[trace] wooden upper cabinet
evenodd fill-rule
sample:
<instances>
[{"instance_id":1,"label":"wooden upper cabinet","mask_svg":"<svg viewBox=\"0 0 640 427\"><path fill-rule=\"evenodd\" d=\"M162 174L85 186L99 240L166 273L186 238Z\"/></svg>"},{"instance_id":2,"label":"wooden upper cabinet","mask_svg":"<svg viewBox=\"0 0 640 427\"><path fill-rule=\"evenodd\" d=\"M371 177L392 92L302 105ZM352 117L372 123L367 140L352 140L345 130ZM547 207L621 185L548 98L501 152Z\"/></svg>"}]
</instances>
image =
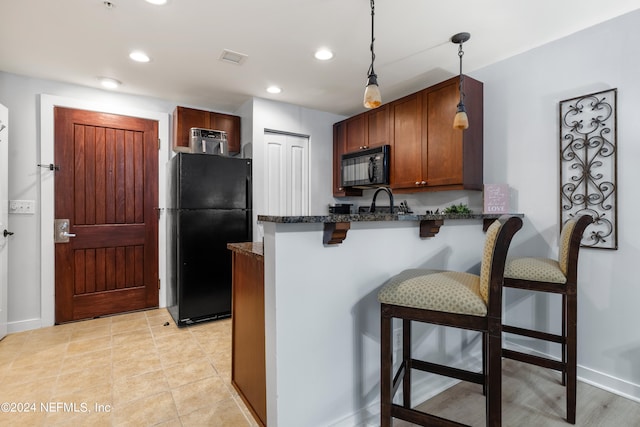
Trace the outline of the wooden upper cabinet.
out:
<instances>
[{"instance_id":1,"label":"wooden upper cabinet","mask_svg":"<svg viewBox=\"0 0 640 427\"><path fill-rule=\"evenodd\" d=\"M342 154L346 153L346 140L347 136L346 131L347 128L345 120L334 124L333 129L333 162L334 166L333 171L333 193L334 197L358 196L362 196L362 190L350 188L346 189L342 187L341 180L341 166Z\"/></svg>"},{"instance_id":2,"label":"wooden upper cabinet","mask_svg":"<svg viewBox=\"0 0 640 427\"><path fill-rule=\"evenodd\" d=\"M463 166L462 156L463 148L463 138L464 132L453 128L453 119L457 111L457 105L459 101L459 92L457 84L450 84L424 94L423 107L426 114L426 138L428 142L426 152L426 170L424 177L429 186L461 184L463 180L462 170Z\"/></svg>"},{"instance_id":3,"label":"wooden upper cabinet","mask_svg":"<svg viewBox=\"0 0 640 427\"><path fill-rule=\"evenodd\" d=\"M231 154L239 153L241 144L240 137L240 117L231 115L190 108L177 106L173 114L174 130L173 147L174 151L188 150L190 137L189 132L190 128L195 127L209 129L221 130L226 132L229 150Z\"/></svg>"},{"instance_id":4,"label":"wooden upper cabinet","mask_svg":"<svg viewBox=\"0 0 640 427\"><path fill-rule=\"evenodd\" d=\"M229 152L233 154L240 152L241 145L240 136L240 117L232 115L212 112L210 115L210 129L221 130L227 132L227 137Z\"/></svg>"},{"instance_id":5,"label":"wooden upper cabinet","mask_svg":"<svg viewBox=\"0 0 640 427\"><path fill-rule=\"evenodd\" d=\"M427 128L427 174L426 179L429 186L446 189L482 190L483 184L483 84L465 75L463 83L464 100L469 121L469 128L465 130L453 129L453 118L456 112L459 99L459 77L452 78L428 89L424 99L425 105Z\"/></svg>"},{"instance_id":6,"label":"wooden upper cabinet","mask_svg":"<svg viewBox=\"0 0 640 427\"><path fill-rule=\"evenodd\" d=\"M400 192L449 190L482 190L483 179L483 87L481 82L465 76L463 89L465 94L465 103L470 125L468 129L462 131L453 128L453 121L459 100L459 78L455 77L410 96L392 103L393 145L392 155L393 163L391 186ZM416 133L415 114L420 114L419 138ZM403 105L393 105L401 101ZM419 95L420 99L412 100Z\"/></svg>"},{"instance_id":7,"label":"wooden upper cabinet","mask_svg":"<svg viewBox=\"0 0 640 427\"><path fill-rule=\"evenodd\" d=\"M419 92L394 101L390 105L391 131L393 146L391 156L392 160L391 167L391 188L412 188L420 185L423 180L423 159L422 104L423 93Z\"/></svg>"},{"instance_id":8,"label":"wooden upper cabinet","mask_svg":"<svg viewBox=\"0 0 640 427\"><path fill-rule=\"evenodd\" d=\"M375 109L371 110L366 113L366 131L367 129L366 139L368 148L371 148L380 146L390 144L390 119L389 117L390 107L388 103Z\"/></svg>"},{"instance_id":9,"label":"wooden upper cabinet","mask_svg":"<svg viewBox=\"0 0 640 427\"><path fill-rule=\"evenodd\" d=\"M459 100L459 76L343 121L344 128L339 133L341 141L338 145L347 152L387 144L391 145L391 168L390 187L399 193L408 192L454 190L482 190L483 180L483 84L465 75L463 85L465 104L469 121L469 129L462 130L453 129L453 121ZM340 159L334 157L334 175L339 177ZM336 193L334 188L334 195L339 198L341 193Z\"/></svg>"},{"instance_id":10,"label":"wooden upper cabinet","mask_svg":"<svg viewBox=\"0 0 640 427\"><path fill-rule=\"evenodd\" d=\"M209 112L200 110L177 106L173 114L173 127L174 131L173 146L174 151L188 150L190 144L190 136L189 131L191 127L207 128L209 121Z\"/></svg>"},{"instance_id":11,"label":"wooden upper cabinet","mask_svg":"<svg viewBox=\"0 0 640 427\"><path fill-rule=\"evenodd\" d=\"M366 141L365 124L365 114L360 114L344 121L345 131L345 152L354 152L366 148L367 145Z\"/></svg>"}]
</instances>

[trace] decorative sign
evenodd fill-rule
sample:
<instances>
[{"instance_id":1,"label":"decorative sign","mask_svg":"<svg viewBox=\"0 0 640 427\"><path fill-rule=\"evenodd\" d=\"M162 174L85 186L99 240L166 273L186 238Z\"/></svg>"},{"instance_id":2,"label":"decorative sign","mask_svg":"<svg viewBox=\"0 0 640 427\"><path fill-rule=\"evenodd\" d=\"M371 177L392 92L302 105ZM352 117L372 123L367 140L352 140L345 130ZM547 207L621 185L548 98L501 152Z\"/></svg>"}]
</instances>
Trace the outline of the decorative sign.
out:
<instances>
[{"instance_id":1,"label":"decorative sign","mask_svg":"<svg viewBox=\"0 0 640 427\"><path fill-rule=\"evenodd\" d=\"M607 249L617 249L617 131L616 102L617 88L606 91L587 95L560 102L560 213L562 226L572 217L588 214L593 217L594 222L588 226L583 235L582 246Z\"/></svg>"},{"instance_id":2,"label":"decorative sign","mask_svg":"<svg viewBox=\"0 0 640 427\"><path fill-rule=\"evenodd\" d=\"M509 203L509 188L508 184L485 184L483 191L484 204L483 209L483 213L488 214L498 214L508 213L510 208Z\"/></svg>"}]
</instances>

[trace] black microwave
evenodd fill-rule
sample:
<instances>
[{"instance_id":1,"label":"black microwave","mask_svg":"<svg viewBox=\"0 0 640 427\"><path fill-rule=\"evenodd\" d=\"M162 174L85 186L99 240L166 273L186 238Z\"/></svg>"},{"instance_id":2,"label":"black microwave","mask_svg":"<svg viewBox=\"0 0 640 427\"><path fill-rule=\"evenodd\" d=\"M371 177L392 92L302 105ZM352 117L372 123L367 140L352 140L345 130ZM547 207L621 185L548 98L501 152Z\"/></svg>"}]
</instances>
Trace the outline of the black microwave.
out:
<instances>
[{"instance_id":1,"label":"black microwave","mask_svg":"<svg viewBox=\"0 0 640 427\"><path fill-rule=\"evenodd\" d=\"M367 187L385 185L389 185L390 181L390 176L389 172L390 166L390 145L384 145L382 146L345 154L342 155L341 167L342 187Z\"/></svg>"}]
</instances>

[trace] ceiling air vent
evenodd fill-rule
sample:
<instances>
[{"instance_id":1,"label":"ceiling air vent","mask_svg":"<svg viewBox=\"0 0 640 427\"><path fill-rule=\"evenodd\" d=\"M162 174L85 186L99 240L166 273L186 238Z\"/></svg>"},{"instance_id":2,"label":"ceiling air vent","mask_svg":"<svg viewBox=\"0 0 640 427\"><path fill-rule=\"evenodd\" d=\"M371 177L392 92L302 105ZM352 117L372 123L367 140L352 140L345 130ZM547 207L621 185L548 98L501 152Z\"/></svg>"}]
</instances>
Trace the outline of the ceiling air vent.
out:
<instances>
[{"instance_id":1,"label":"ceiling air vent","mask_svg":"<svg viewBox=\"0 0 640 427\"><path fill-rule=\"evenodd\" d=\"M245 61L248 56L244 54L229 50L228 49L224 49L221 54L219 58L222 61L235 64L240 66Z\"/></svg>"}]
</instances>

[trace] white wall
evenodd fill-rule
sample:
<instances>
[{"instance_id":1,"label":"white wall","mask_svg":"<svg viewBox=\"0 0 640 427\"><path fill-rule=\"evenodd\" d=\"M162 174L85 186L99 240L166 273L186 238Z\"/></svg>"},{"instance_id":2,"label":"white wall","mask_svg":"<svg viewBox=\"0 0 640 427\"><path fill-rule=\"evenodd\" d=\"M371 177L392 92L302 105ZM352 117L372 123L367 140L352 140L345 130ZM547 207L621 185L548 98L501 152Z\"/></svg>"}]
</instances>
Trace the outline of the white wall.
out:
<instances>
[{"instance_id":1,"label":"white wall","mask_svg":"<svg viewBox=\"0 0 640 427\"><path fill-rule=\"evenodd\" d=\"M265 129L298 134L309 136L310 180L310 215L326 214L328 210L327 205L334 202L332 195L333 129L331 125L347 117L309 109L290 104L281 103L259 98L254 98L246 103L237 111L243 122L252 123L252 134L249 140L247 135L243 134L243 143L252 142L253 162L253 203L254 219L260 214L264 213L265 202L264 197L265 155L263 150L264 146L264 133ZM262 240L263 233L262 224L254 228L254 240Z\"/></svg>"},{"instance_id":2,"label":"white wall","mask_svg":"<svg viewBox=\"0 0 640 427\"><path fill-rule=\"evenodd\" d=\"M515 236L512 246L512 254L556 255L559 229L559 154L558 103L563 100L612 88L618 88L618 214L619 250L582 249L580 253L578 295L578 373L581 378L640 399L640 333L638 311L640 288L635 264L640 258L640 224L634 220L640 206L636 185L640 180L640 122L637 118L637 104L640 99L640 58L637 54L637 43L640 38L640 12L637 11L487 67L471 74L484 83L484 178L485 182L508 182L517 194L517 209L526 215L524 228ZM560 325L558 318L551 315L559 311L559 298L534 297L514 290L506 290L507 317L517 324L531 324L535 316L540 327ZM559 356L556 348L536 347L532 342L516 342Z\"/></svg>"},{"instance_id":3,"label":"white wall","mask_svg":"<svg viewBox=\"0 0 640 427\"><path fill-rule=\"evenodd\" d=\"M9 152L9 199L36 200L36 215L9 214L9 225L14 233L9 243L8 294L9 333L50 325L53 321L53 303L52 250L46 250L53 232L41 224L41 219L52 215L53 204L51 172L36 166L40 161L40 150L44 150L43 164L53 162L52 150L48 152L48 148L52 148L52 125L41 129L41 123L53 123L52 111L40 112L40 94L49 94L48 102L54 99L67 106L124 114L145 116L159 121L159 135L163 141L163 149L159 156L161 169L160 186L160 205L164 206L164 180L163 165L170 150L169 139L169 116L176 104L156 99L130 96L51 81L29 78L8 73L0 72L0 102L8 106L11 116L11 130ZM161 218L160 229L160 278L164 280L164 226ZM45 255L41 257L41 248Z\"/></svg>"}]
</instances>

